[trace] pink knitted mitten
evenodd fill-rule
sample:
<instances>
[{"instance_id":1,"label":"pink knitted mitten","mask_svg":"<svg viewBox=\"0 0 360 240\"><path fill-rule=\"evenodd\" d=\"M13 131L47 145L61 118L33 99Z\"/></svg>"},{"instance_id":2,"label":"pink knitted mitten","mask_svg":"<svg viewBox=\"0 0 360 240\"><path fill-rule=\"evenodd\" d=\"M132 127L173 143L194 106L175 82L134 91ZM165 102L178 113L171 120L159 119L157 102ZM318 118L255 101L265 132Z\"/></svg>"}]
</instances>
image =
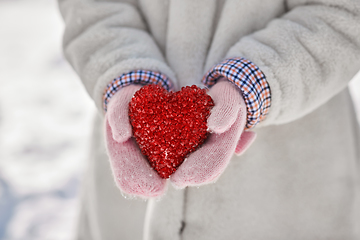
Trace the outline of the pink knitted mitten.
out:
<instances>
[{"instance_id":1,"label":"pink knitted mitten","mask_svg":"<svg viewBox=\"0 0 360 240\"><path fill-rule=\"evenodd\" d=\"M243 132L246 122L246 106L241 94L237 88L231 83L223 80L214 85L208 93L214 100L215 105L208 120L209 129L213 132L209 137L203 146L189 156L171 177L171 181L176 187L181 188L188 186L198 186L216 181L219 176L220 176L227 166L234 152L239 155L245 151L251 144L257 135L253 132Z\"/></svg>"},{"instance_id":2,"label":"pink knitted mitten","mask_svg":"<svg viewBox=\"0 0 360 240\"><path fill-rule=\"evenodd\" d=\"M161 195L164 193L166 185L166 180L161 178L150 166L148 162L142 154L137 144L132 136L132 129L129 121L128 112L128 105L133 95L142 86L136 85L129 85L118 91L111 99L108 105L108 110L105 116L105 122L106 144L112 170L115 181L120 190L127 194L145 197L156 197Z\"/></svg>"}]
</instances>

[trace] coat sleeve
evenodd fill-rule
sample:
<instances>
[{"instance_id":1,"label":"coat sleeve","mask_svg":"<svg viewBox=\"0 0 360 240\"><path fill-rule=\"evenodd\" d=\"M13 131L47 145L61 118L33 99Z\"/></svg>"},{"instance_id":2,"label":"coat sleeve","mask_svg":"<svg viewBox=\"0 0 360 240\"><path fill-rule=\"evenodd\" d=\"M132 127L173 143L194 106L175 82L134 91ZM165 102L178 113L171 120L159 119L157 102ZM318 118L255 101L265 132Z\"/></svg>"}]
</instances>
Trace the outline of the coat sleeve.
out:
<instances>
[{"instance_id":1,"label":"coat sleeve","mask_svg":"<svg viewBox=\"0 0 360 240\"><path fill-rule=\"evenodd\" d=\"M280 124L290 122L307 114L326 102L346 87L348 83L360 68L360 0L287 0L288 11L280 18L274 19L263 29L240 39L228 52L226 58L232 58L240 56L253 62L264 72L271 91L271 105L268 115L260 125Z\"/></svg>"},{"instance_id":2,"label":"coat sleeve","mask_svg":"<svg viewBox=\"0 0 360 240\"><path fill-rule=\"evenodd\" d=\"M106 86L114 79L128 72L141 69L157 72L161 72L172 80L174 85L176 85L174 73L167 65L161 52L151 35L150 35L138 9L136 0L118 1L72 0L59 0L59 5L61 14L65 22L65 29L63 41L64 54L67 59L80 77L88 93L92 97L100 111L103 111L102 99Z\"/></svg>"}]
</instances>

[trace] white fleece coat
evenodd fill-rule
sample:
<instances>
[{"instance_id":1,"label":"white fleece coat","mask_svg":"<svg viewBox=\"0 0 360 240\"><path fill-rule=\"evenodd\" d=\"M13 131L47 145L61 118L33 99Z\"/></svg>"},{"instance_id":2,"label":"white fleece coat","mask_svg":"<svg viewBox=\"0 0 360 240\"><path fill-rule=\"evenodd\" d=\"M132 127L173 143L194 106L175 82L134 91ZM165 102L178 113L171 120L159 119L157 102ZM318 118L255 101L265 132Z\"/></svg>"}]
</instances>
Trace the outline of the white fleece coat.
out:
<instances>
[{"instance_id":1,"label":"white fleece coat","mask_svg":"<svg viewBox=\"0 0 360 240\"><path fill-rule=\"evenodd\" d=\"M243 57L255 63L265 74L271 89L271 107L268 117L254 129L258 135L256 141L246 153L240 157L234 156L225 172L216 183L200 187L175 190L170 186L166 195L160 201L150 200L147 209L144 234L142 230L145 203L123 199L112 181L101 137L102 122L98 120L95 128L91 168L84 197L85 201L82 217L80 239L140 239L142 234L148 239L200 240L223 239L281 240L360 239L360 136L347 84L360 68L360 0L142 0L107 1L81 0L59 0L60 9L66 24L64 39L65 55L82 80L86 89L101 111L102 94L106 85L113 79L131 70L144 69L162 72L172 79L177 86L199 84L204 73L221 60L231 57Z\"/></svg>"}]
</instances>

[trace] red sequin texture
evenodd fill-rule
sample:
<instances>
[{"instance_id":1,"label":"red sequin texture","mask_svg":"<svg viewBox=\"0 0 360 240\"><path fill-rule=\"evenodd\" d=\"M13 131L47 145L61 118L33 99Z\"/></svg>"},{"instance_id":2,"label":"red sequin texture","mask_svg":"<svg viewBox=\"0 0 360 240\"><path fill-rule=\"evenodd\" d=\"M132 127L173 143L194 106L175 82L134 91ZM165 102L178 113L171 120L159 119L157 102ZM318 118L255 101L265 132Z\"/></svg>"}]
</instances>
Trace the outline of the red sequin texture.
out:
<instances>
[{"instance_id":1,"label":"red sequin texture","mask_svg":"<svg viewBox=\"0 0 360 240\"><path fill-rule=\"evenodd\" d=\"M183 87L179 92L169 92L157 85L146 85L135 93L129 105L129 115L131 124L133 128L133 134L142 152L147 158L150 164L158 173L163 178L168 178L179 166L189 154L197 149L204 141L207 137L207 119L210 114L210 110L214 106L214 102L205 90L194 85L190 87Z\"/></svg>"}]
</instances>

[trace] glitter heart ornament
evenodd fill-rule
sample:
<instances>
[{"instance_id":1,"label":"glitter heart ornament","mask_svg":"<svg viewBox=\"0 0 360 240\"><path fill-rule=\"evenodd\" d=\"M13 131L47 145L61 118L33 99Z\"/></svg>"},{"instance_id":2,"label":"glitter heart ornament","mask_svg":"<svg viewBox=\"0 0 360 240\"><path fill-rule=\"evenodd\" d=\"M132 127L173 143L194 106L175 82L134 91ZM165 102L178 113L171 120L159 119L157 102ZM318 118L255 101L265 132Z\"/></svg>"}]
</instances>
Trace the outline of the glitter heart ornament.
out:
<instances>
[{"instance_id":1,"label":"glitter heart ornament","mask_svg":"<svg viewBox=\"0 0 360 240\"><path fill-rule=\"evenodd\" d=\"M204 142L208 135L207 126L207 120L210 114L210 110L214 106L214 102L204 89L194 86L196 85L184 87L179 92L169 92L156 84L144 86L135 93L129 104L129 116L133 131L133 135L141 150L142 154L146 156L152 168L157 171L161 178L168 178L181 164L190 153L194 151Z\"/></svg>"}]
</instances>

